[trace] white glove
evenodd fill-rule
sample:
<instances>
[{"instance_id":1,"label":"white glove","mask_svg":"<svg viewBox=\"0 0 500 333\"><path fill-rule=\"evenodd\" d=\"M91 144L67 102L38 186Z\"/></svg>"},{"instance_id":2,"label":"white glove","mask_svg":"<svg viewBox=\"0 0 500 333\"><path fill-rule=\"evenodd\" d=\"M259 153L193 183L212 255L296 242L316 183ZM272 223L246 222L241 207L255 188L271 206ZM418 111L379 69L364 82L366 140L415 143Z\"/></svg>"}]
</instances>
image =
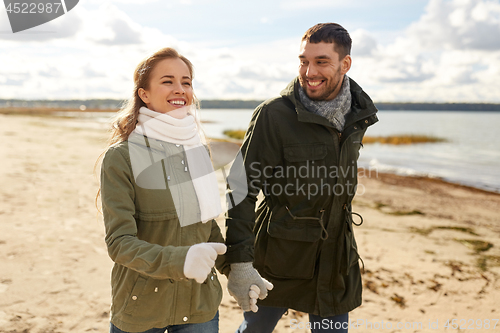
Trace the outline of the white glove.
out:
<instances>
[{"instance_id":1,"label":"white glove","mask_svg":"<svg viewBox=\"0 0 500 333\"><path fill-rule=\"evenodd\" d=\"M226 251L226 245L222 243L201 243L191 246L189 249L186 256L183 271L185 276L190 279L193 279L200 284L204 282L215 263L218 254L224 254Z\"/></svg>"}]
</instances>

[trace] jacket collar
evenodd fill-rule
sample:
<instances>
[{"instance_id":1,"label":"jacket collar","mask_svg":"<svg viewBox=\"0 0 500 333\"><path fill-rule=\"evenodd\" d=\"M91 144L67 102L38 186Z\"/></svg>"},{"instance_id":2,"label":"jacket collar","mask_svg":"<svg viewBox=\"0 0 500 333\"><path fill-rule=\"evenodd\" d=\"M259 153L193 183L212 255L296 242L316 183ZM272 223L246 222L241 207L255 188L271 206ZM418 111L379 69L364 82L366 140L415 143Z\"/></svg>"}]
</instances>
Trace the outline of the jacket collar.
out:
<instances>
[{"instance_id":1,"label":"jacket collar","mask_svg":"<svg viewBox=\"0 0 500 333\"><path fill-rule=\"evenodd\" d=\"M353 79L349 77L350 83L350 88L352 96L352 100L351 109L346 116L345 129L354 123L364 119L368 117L366 124L368 126L374 123L378 120L375 115L378 111L371 99ZM298 91L300 84L297 76L295 79L291 81L285 89L281 91L281 96L287 99L294 104L299 121L304 122L316 123L328 127L333 127L326 118L308 111L307 110L300 100Z\"/></svg>"}]
</instances>

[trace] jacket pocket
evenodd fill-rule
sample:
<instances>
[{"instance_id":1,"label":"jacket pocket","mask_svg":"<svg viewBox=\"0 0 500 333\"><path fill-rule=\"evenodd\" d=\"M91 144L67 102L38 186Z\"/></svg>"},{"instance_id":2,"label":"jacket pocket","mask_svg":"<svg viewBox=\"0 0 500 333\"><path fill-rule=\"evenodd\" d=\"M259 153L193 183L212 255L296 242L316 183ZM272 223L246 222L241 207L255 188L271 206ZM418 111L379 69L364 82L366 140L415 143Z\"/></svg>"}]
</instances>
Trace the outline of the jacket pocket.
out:
<instances>
[{"instance_id":1,"label":"jacket pocket","mask_svg":"<svg viewBox=\"0 0 500 333\"><path fill-rule=\"evenodd\" d=\"M329 172L329 168L326 163L327 147L324 143L308 143L306 144L289 144L283 146L284 154L284 164L282 169L274 173L275 178L282 183L279 194L275 195L282 197L287 203L297 204L304 200L309 200L311 192L313 196L320 194L327 194L323 187L328 182ZM274 194L274 190L271 186L272 193Z\"/></svg>"},{"instance_id":2,"label":"jacket pocket","mask_svg":"<svg viewBox=\"0 0 500 333\"><path fill-rule=\"evenodd\" d=\"M268 238L267 247L264 260L264 271L271 276L278 278L295 279L309 279L313 278L320 247L321 238L324 231L317 218L302 218L298 221L290 218L278 221L271 221L268 226Z\"/></svg>"},{"instance_id":3,"label":"jacket pocket","mask_svg":"<svg viewBox=\"0 0 500 333\"><path fill-rule=\"evenodd\" d=\"M163 246L173 245L176 246L183 245L179 243L180 241L180 224L175 214L175 213L164 212L154 213L141 211L137 211L135 215L137 226L137 238L153 244L157 244Z\"/></svg>"},{"instance_id":4,"label":"jacket pocket","mask_svg":"<svg viewBox=\"0 0 500 333\"><path fill-rule=\"evenodd\" d=\"M135 310L140 302L142 301L142 295L146 285L148 279L147 278L140 275L139 275L129 296L124 309L124 313L128 314L132 314Z\"/></svg>"},{"instance_id":5,"label":"jacket pocket","mask_svg":"<svg viewBox=\"0 0 500 333\"><path fill-rule=\"evenodd\" d=\"M217 311L222 299L222 288L218 279L215 269L212 269L211 272L205 281L201 284L194 284L193 289L193 294L190 300L192 302L191 307L192 311L192 315L206 316L207 313L212 313Z\"/></svg>"},{"instance_id":6,"label":"jacket pocket","mask_svg":"<svg viewBox=\"0 0 500 333\"><path fill-rule=\"evenodd\" d=\"M284 151L284 156L287 161L292 162L297 162L317 160L325 158L327 154L327 149L325 143L313 143L309 144L296 144L286 145L283 147Z\"/></svg>"},{"instance_id":7,"label":"jacket pocket","mask_svg":"<svg viewBox=\"0 0 500 333\"><path fill-rule=\"evenodd\" d=\"M140 220L146 222L171 222L172 220L177 218L177 215L175 211L153 213L149 212L145 212L137 210L136 214L133 216L138 220Z\"/></svg>"}]
</instances>

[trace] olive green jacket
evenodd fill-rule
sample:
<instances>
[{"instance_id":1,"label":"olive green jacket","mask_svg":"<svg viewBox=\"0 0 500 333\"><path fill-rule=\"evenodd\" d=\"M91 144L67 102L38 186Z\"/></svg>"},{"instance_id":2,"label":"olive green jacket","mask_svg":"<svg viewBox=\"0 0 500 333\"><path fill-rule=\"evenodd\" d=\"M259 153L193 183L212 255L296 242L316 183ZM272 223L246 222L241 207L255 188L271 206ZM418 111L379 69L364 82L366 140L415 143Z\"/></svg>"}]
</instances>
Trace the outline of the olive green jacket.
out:
<instances>
[{"instance_id":1,"label":"olive green jacket","mask_svg":"<svg viewBox=\"0 0 500 333\"><path fill-rule=\"evenodd\" d=\"M357 160L366 128L377 121L375 106L366 93L351 79L352 105L342 133L338 133L326 118L307 111L299 100L298 93L299 83L297 77L281 93L281 97L268 100L258 106L254 113L241 148L244 161L249 192L245 199L228 212L226 239L228 247L225 259L229 262L253 262L262 276L270 280L275 286L266 299L258 302L262 305L290 308L324 317L346 313L360 305L362 287L356 242L354 238L351 204L357 183ZM261 189L265 198L255 211L256 197ZM229 178L231 185L231 179L242 175L233 166Z\"/></svg>"},{"instance_id":2,"label":"olive green jacket","mask_svg":"<svg viewBox=\"0 0 500 333\"><path fill-rule=\"evenodd\" d=\"M101 170L101 191L103 214L106 234L105 239L110 258L115 262L111 276L112 293L111 322L121 330L129 332L143 331L156 327L189 323L199 323L209 321L215 316L222 297L222 292L215 269L204 283L200 284L186 278L183 273L185 259L189 246L204 242L224 242L219 228L215 220L181 227L177 215L172 196L166 184L156 189L150 189L138 186L133 174L129 150L146 152L146 156L151 152L158 157L176 154L181 157L184 153L182 146L167 143L132 134L129 140L110 147L104 157ZM167 160L163 159L143 172L169 170L177 167L181 173L185 166L174 159ZM224 258L220 255L217 261L218 267L222 267ZM162 176L161 182L168 183ZM156 168L160 162L162 168ZM151 147L146 147L145 142Z\"/></svg>"}]
</instances>

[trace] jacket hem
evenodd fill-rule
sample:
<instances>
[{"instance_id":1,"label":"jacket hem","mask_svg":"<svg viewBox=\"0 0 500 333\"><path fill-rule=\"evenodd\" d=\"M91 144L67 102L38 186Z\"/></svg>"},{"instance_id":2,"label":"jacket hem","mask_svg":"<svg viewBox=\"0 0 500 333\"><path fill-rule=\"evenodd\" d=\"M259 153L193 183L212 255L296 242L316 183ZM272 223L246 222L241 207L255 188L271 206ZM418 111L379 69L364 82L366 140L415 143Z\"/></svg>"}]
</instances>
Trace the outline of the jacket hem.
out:
<instances>
[{"instance_id":1,"label":"jacket hem","mask_svg":"<svg viewBox=\"0 0 500 333\"><path fill-rule=\"evenodd\" d=\"M170 319L165 321L161 321L145 324L141 324L131 323L123 319L115 317L111 318L111 323L121 330L127 332L133 333L138 332L143 332L153 328L163 328L169 326L175 325L192 324L204 323L209 321L213 319L219 309L215 309L214 311L206 314L194 315L189 316L189 320L186 322L182 321L176 322Z\"/></svg>"},{"instance_id":2,"label":"jacket hem","mask_svg":"<svg viewBox=\"0 0 500 333\"><path fill-rule=\"evenodd\" d=\"M317 315L323 318L344 314L349 312L355 309L361 305L362 301L361 297L346 303L339 306L335 306L329 311L321 313L311 309L311 304L302 303L277 301L260 301L256 304L265 306L286 308L291 309L309 314Z\"/></svg>"}]
</instances>

